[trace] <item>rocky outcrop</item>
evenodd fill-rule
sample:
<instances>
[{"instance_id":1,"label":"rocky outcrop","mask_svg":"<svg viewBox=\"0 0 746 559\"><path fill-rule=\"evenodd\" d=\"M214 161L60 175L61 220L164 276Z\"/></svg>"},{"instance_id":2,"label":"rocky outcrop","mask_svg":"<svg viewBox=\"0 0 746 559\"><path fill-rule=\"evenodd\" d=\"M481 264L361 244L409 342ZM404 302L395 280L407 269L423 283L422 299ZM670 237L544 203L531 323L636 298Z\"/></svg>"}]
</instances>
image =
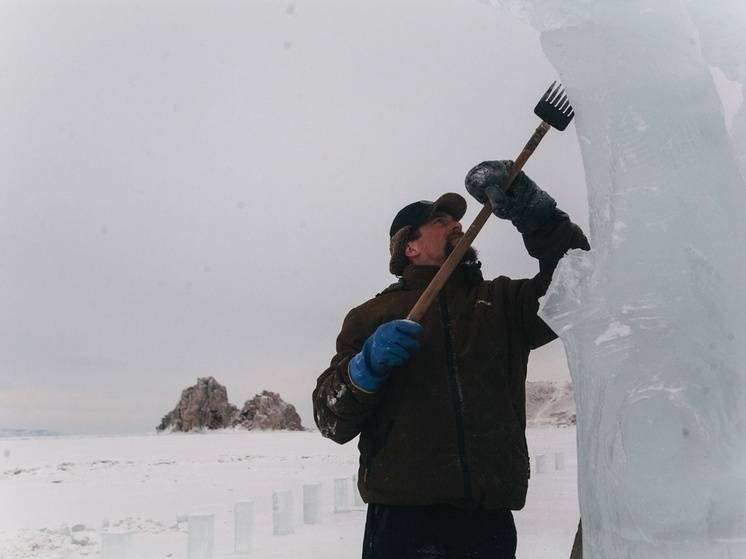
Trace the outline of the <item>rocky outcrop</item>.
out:
<instances>
[{"instance_id":1,"label":"rocky outcrop","mask_svg":"<svg viewBox=\"0 0 746 559\"><path fill-rule=\"evenodd\" d=\"M184 390L179 401L174 409L163 417L157 431L180 431L209 430L229 428L303 430L300 419L293 405L284 402L278 393L265 391L246 402L241 410L228 401L226 388L213 377L198 378L197 384Z\"/></svg>"},{"instance_id":2,"label":"rocky outcrop","mask_svg":"<svg viewBox=\"0 0 746 559\"><path fill-rule=\"evenodd\" d=\"M568 382L564 383L544 382L526 382L526 408L527 424L532 427L549 425L558 426L568 426L576 424L576 409L573 394L572 384Z\"/></svg>"},{"instance_id":3,"label":"rocky outcrop","mask_svg":"<svg viewBox=\"0 0 746 559\"><path fill-rule=\"evenodd\" d=\"M256 429L275 430L279 429L290 430L303 430L300 418L294 406L283 401L278 393L264 391L245 403L238 417L238 424L247 429Z\"/></svg>"},{"instance_id":4,"label":"rocky outcrop","mask_svg":"<svg viewBox=\"0 0 746 559\"><path fill-rule=\"evenodd\" d=\"M227 389L212 377L198 378L197 384L183 390L181 397L175 408L163 418L156 430L189 431L203 429L219 429L230 425L238 410L235 406L228 402Z\"/></svg>"}]
</instances>

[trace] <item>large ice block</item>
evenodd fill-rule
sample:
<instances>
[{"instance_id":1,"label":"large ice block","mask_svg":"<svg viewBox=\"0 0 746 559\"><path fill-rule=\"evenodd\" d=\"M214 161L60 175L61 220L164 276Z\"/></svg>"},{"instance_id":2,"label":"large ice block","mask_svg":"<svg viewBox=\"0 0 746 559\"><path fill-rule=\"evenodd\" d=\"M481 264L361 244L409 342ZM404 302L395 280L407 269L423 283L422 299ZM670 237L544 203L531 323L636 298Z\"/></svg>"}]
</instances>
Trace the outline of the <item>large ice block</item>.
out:
<instances>
[{"instance_id":1,"label":"large ice block","mask_svg":"<svg viewBox=\"0 0 746 559\"><path fill-rule=\"evenodd\" d=\"M746 556L746 252L746 185L738 169L738 157L746 156L746 148L734 150L709 66L716 66L743 84L746 77L746 11L742 2L658 0L493 1L518 8L541 33L541 46L563 81L577 114L575 122L586 174L592 252L571 252L559 265L539 313L560 336L566 348L578 410L579 487L585 559L724 559ZM733 129L746 120L743 109Z\"/></svg>"}]
</instances>

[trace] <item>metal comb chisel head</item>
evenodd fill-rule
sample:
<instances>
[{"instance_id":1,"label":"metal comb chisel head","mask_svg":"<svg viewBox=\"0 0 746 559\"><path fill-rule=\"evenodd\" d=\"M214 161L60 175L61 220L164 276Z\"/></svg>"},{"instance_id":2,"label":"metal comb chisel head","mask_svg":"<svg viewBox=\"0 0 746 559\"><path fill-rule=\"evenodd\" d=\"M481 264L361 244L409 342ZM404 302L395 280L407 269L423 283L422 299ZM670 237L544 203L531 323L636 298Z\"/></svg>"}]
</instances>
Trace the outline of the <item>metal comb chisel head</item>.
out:
<instances>
[{"instance_id":1,"label":"metal comb chisel head","mask_svg":"<svg viewBox=\"0 0 746 559\"><path fill-rule=\"evenodd\" d=\"M570 103L562 86L555 81L549 88L534 109L535 114L545 122L560 131L565 130L574 117L574 110Z\"/></svg>"}]
</instances>

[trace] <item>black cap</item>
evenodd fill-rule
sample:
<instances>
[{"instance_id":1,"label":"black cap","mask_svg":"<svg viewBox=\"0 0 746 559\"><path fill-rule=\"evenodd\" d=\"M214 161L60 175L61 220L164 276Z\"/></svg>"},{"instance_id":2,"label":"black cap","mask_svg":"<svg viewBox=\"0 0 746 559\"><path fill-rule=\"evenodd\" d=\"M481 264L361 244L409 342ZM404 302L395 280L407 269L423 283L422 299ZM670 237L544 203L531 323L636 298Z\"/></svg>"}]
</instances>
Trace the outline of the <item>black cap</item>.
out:
<instances>
[{"instance_id":1,"label":"black cap","mask_svg":"<svg viewBox=\"0 0 746 559\"><path fill-rule=\"evenodd\" d=\"M458 194L454 193L447 193L440 196L435 202L423 200L409 204L400 210L395 217L390 228L390 237L392 237L402 228L406 226L412 226L414 230L427 222L433 215L436 211L440 210L445 212L452 216L455 220L460 220L466 212L466 200Z\"/></svg>"}]
</instances>

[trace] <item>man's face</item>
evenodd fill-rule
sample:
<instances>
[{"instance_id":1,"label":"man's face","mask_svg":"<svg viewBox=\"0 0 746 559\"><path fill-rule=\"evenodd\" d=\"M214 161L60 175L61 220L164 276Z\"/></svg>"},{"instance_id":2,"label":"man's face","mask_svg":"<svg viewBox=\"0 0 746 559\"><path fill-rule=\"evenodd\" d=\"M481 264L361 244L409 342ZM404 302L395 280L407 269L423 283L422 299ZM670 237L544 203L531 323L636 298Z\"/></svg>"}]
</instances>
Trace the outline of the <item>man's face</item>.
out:
<instances>
[{"instance_id":1,"label":"man's face","mask_svg":"<svg viewBox=\"0 0 746 559\"><path fill-rule=\"evenodd\" d=\"M408 241L405 254L412 263L420 265L441 265L456 245L463 234L461 224L446 212L439 211L434 214L432 218L418 229L419 238Z\"/></svg>"}]
</instances>

